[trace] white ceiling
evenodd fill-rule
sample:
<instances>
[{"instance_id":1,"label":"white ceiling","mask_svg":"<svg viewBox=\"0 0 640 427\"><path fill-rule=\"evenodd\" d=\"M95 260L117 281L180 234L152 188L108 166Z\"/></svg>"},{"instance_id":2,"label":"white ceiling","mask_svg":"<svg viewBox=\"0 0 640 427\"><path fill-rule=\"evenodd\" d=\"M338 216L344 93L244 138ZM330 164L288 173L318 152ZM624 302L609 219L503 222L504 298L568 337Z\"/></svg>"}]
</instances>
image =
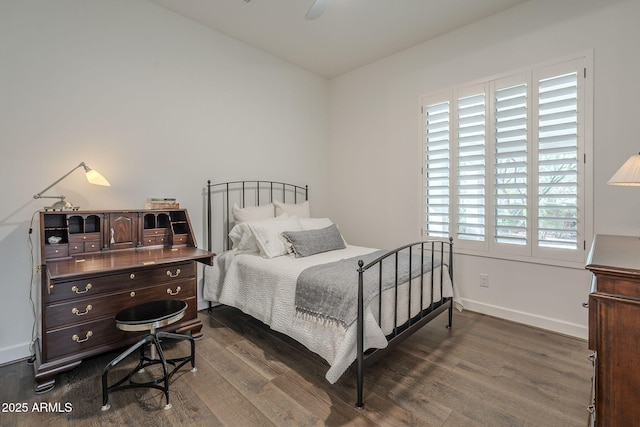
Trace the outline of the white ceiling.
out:
<instances>
[{"instance_id":1,"label":"white ceiling","mask_svg":"<svg viewBox=\"0 0 640 427\"><path fill-rule=\"evenodd\" d=\"M316 20L308 21L303 17L314 0L148 0L174 12L327 78L331 78L461 27L480 20L514 6L523 3L528 0L333 0L323 15Z\"/></svg>"}]
</instances>

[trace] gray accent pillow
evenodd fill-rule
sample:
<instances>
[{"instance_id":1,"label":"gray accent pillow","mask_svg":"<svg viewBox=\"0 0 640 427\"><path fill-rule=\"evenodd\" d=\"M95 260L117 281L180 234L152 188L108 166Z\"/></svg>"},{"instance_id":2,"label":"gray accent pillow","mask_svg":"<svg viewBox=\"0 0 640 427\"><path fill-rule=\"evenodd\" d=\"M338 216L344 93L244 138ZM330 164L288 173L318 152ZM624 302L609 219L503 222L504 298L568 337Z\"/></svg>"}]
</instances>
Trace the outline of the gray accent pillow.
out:
<instances>
[{"instance_id":1,"label":"gray accent pillow","mask_svg":"<svg viewBox=\"0 0 640 427\"><path fill-rule=\"evenodd\" d=\"M333 224L325 228L312 230L296 231L286 231L282 233L283 237L291 244L294 253L296 257L304 257L333 250L342 249L346 247L343 239L336 225Z\"/></svg>"}]
</instances>

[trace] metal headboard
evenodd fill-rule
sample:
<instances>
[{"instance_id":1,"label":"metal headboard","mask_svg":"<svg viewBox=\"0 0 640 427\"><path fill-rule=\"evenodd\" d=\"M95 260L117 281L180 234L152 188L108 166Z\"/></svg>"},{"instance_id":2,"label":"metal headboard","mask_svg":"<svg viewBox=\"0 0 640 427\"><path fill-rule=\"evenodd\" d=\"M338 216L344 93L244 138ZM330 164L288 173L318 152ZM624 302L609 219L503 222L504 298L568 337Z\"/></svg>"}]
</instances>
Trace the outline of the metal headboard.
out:
<instances>
[{"instance_id":1,"label":"metal headboard","mask_svg":"<svg viewBox=\"0 0 640 427\"><path fill-rule=\"evenodd\" d=\"M241 208L279 201L283 203L296 203L308 201L308 186L303 186L275 181L251 180L226 182L213 184L208 179L207 184L207 249L212 252L213 237L212 230L212 195L219 194L224 204L223 220L224 230L224 251L230 247L230 240L228 236L232 222L231 217L232 203L237 203Z\"/></svg>"}]
</instances>

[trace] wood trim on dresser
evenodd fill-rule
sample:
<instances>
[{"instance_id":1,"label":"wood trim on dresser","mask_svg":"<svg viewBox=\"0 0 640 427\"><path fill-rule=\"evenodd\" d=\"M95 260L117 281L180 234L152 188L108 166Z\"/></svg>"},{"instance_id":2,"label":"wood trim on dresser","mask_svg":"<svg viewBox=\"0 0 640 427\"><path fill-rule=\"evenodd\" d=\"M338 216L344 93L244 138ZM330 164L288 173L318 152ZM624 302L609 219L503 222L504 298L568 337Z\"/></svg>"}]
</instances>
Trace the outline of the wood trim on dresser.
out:
<instances>
[{"instance_id":1,"label":"wood trim on dresser","mask_svg":"<svg viewBox=\"0 0 640 427\"><path fill-rule=\"evenodd\" d=\"M589 348L594 352L590 357L594 363L594 391L593 402L589 407L592 425L601 426L613 426L640 425L640 356L640 281L640 238L631 236L597 235L593 243L586 268L592 272L595 278L589 297Z\"/></svg>"},{"instance_id":2,"label":"wood trim on dresser","mask_svg":"<svg viewBox=\"0 0 640 427\"><path fill-rule=\"evenodd\" d=\"M148 301L164 299L180 299L189 305L182 320L163 329L190 334L195 338L202 337L202 323L197 317L197 273L196 262L212 265L214 253L197 248L187 212L183 209L168 210L120 211L40 211L41 284L39 321L40 331L37 341L34 366L35 392L48 392L55 384L55 376L76 367L86 358L129 345L139 340L144 333L124 332L115 326L115 315L122 309Z\"/></svg>"}]
</instances>

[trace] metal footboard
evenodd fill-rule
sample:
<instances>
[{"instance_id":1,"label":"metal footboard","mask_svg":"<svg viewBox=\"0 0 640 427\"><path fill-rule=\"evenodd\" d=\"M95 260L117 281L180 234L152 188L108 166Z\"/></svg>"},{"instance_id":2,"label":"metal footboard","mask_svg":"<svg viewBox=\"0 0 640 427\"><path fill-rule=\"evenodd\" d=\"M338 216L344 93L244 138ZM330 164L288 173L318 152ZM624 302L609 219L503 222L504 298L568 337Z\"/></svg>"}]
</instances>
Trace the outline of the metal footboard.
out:
<instances>
[{"instance_id":1,"label":"metal footboard","mask_svg":"<svg viewBox=\"0 0 640 427\"><path fill-rule=\"evenodd\" d=\"M429 240L408 244L388 252L376 259L365 265L361 259L358 263L358 286L357 347L356 367L357 371L357 407L363 408L363 391L364 369L365 360L376 359L409 336L443 312L448 310L448 328L452 327L452 320L453 306L451 297L443 297L445 268L453 286L453 239L449 237L449 241L437 240ZM364 346L364 274L367 270L378 271L378 318L382 320L383 310L390 309L382 304L382 291L383 261L392 258L395 271L395 282L392 290L394 294L393 315L393 330L387 337L389 345L384 349L371 349L365 353ZM401 253L407 253L409 258L408 302L406 307L399 307L398 302L399 283L398 258ZM413 254L419 254L419 295L413 295L413 288L411 284L414 258ZM425 286L425 263L435 266L436 259L441 260L442 264L437 275L434 267L430 268L429 283ZM398 325L399 310L407 310L407 321ZM412 298L419 298L419 309L417 313L412 313ZM424 301L425 288L430 292L429 304L425 306ZM434 301L435 290L439 287L440 300Z\"/></svg>"}]
</instances>

